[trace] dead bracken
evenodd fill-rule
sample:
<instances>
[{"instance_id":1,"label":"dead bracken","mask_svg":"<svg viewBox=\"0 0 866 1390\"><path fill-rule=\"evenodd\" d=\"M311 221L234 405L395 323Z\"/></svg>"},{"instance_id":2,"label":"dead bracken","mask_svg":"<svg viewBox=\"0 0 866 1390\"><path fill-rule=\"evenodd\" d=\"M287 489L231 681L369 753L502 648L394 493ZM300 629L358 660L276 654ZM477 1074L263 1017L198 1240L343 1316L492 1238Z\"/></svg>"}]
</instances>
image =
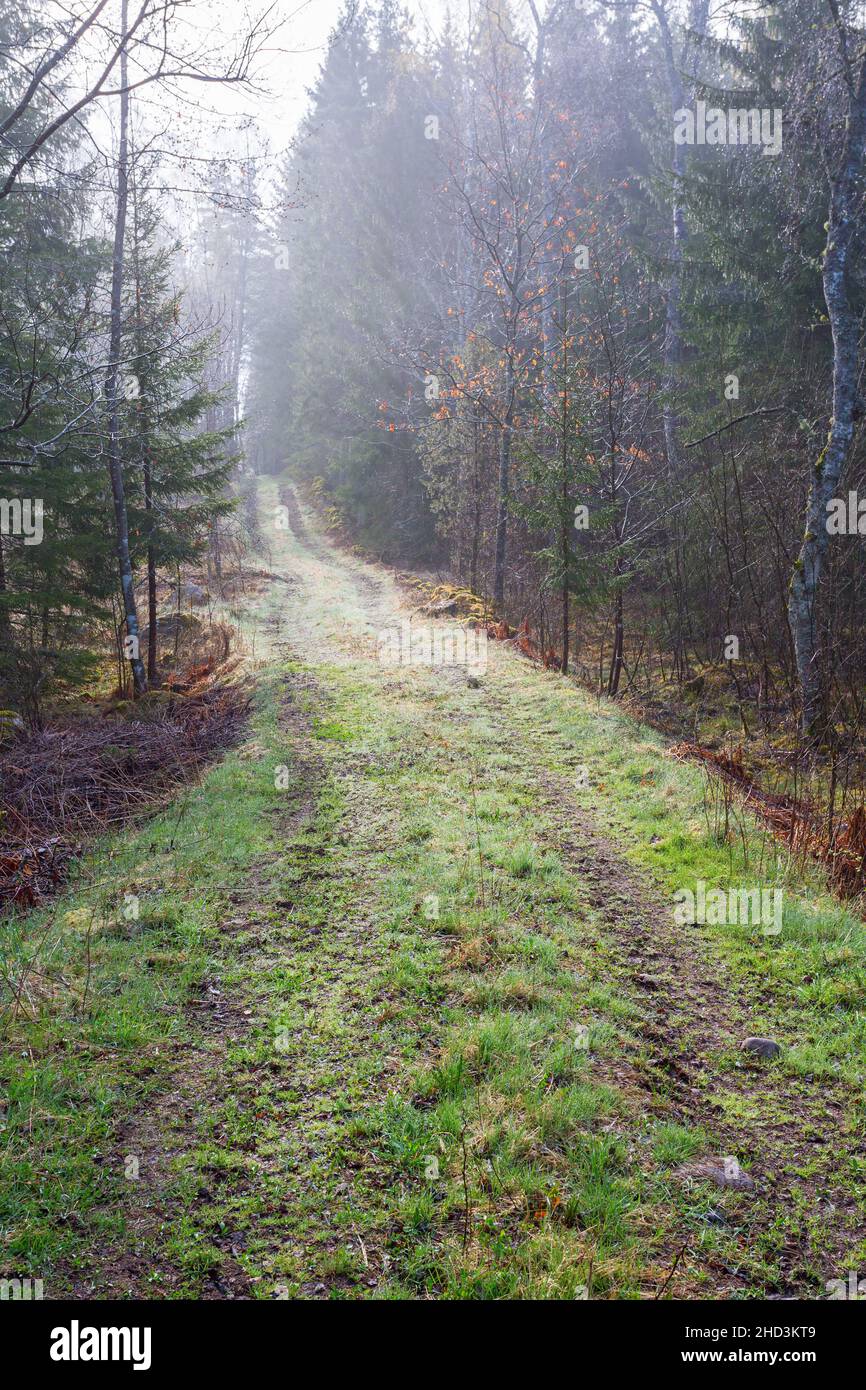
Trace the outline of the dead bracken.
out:
<instances>
[{"instance_id":1,"label":"dead bracken","mask_svg":"<svg viewBox=\"0 0 866 1390\"><path fill-rule=\"evenodd\" d=\"M68 863L91 837L153 810L179 785L196 779L205 767L240 738L249 710L249 696L242 685L227 680L231 663L216 675L200 668L172 680L172 690L155 692L118 713L88 716L57 723L39 733L19 737L0 752L0 906L31 908L62 884Z\"/></svg>"},{"instance_id":2,"label":"dead bracken","mask_svg":"<svg viewBox=\"0 0 866 1390\"><path fill-rule=\"evenodd\" d=\"M866 874L866 810L861 806L856 807L847 821L837 822L832 837L828 835L825 824L816 807L801 798L767 792L750 776L743 763L742 749L737 749L731 756L694 743L680 742L669 749L670 756L680 760L698 761L737 790L750 810L770 827L775 836L797 851L827 866L829 881L841 899L851 899L863 891Z\"/></svg>"}]
</instances>

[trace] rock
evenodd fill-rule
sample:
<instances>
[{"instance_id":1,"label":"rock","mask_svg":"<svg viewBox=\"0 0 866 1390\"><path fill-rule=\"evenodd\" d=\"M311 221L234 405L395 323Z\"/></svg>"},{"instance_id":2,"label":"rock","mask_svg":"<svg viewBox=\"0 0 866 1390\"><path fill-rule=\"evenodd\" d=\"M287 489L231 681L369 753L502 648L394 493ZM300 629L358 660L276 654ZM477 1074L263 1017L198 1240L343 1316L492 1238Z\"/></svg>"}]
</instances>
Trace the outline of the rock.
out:
<instances>
[{"instance_id":1,"label":"rock","mask_svg":"<svg viewBox=\"0 0 866 1390\"><path fill-rule=\"evenodd\" d=\"M740 1047L741 1051L749 1052L764 1058L770 1058L779 1055L781 1051L780 1045L772 1039L760 1037L748 1037L741 1042Z\"/></svg>"},{"instance_id":2,"label":"rock","mask_svg":"<svg viewBox=\"0 0 866 1390\"><path fill-rule=\"evenodd\" d=\"M754 1180L740 1165L737 1159L731 1156L721 1156L704 1159L685 1164L676 1170L674 1176L686 1180L703 1180L712 1181L717 1187L746 1191L754 1191Z\"/></svg>"}]
</instances>

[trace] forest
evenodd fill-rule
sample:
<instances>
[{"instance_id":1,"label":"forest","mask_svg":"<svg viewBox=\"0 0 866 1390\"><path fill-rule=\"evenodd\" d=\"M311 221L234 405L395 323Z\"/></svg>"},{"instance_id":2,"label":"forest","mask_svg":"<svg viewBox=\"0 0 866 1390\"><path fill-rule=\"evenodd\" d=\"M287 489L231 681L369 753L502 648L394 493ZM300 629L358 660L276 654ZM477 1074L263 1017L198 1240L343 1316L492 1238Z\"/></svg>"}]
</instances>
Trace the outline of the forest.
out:
<instances>
[{"instance_id":1,"label":"forest","mask_svg":"<svg viewBox=\"0 0 866 1390\"><path fill-rule=\"evenodd\" d=\"M561 1300L752 1303L866 1298L866 644L866 9L861 0L254 0L0 0L0 1297L56 1300Z\"/></svg>"}]
</instances>

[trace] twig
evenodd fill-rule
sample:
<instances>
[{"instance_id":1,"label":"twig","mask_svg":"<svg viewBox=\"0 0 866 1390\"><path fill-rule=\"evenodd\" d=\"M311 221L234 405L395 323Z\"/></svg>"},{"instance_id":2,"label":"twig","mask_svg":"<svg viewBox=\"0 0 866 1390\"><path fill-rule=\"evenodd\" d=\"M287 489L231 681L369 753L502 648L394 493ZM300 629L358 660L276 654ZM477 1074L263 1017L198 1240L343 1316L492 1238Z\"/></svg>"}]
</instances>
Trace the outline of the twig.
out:
<instances>
[{"instance_id":1,"label":"twig","mask_svg":"<svg viewBox=\"0 0 866 1390\"><path fill-rule=\"evenodd\" d=\"M664 1283L654 1296L654 1301L660 1299L671 1282L680 1260L688 1247L687 1242L678 1251L670 1271Z\"/></svg>"}]
</instances>

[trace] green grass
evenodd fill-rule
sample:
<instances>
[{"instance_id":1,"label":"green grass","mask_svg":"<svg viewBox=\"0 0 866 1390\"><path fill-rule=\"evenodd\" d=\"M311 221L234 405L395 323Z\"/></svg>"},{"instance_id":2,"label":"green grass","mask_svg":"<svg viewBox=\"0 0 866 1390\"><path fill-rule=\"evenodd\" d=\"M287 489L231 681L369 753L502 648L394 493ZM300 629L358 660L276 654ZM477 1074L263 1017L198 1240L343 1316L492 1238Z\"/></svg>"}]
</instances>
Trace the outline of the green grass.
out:
<instances>
[{"instance_id":1,"label":"green grass","mask_svg":"<svg viewBox=\"0 0 866 1390\"><path fill-rule=\"evenodd\" d=\"M502 654L484 679L497 695L495 715L483 692L415 668L386 675L342 631L362 614L349 571L336 570L331 592L310 582L293 618L283 595L265 596L251 615L263 664L249 741L140 830L104 843L52 908L4 928L2 955L7 974L41 943L28 1015L9 1021L0 1069L6 1102L0 1145L0 1274L43 1278L49 1297L90 1278L97 1294L112 1290L112 1255L136 1246L140 1297L195 1296L233 1278L258 1298L653 1298L685 1241L689 1244L675 1289L708 1298L720 1287L753 1297L783 1284L785 1251L806 1232L811 1254L795 1278L819 1292L829 1277L826 1222L806 1197L825 1177L795 1110L800 1096L833 1085L834 1164L862 1212L866 1170L860 1157L866 964L863 925L744 818L726 838L705 815L701 772L666 758L661 738L554 676ZM573 783L572 793L666 897L700 877L713 887L779 882L785 889L784 933L772 941L744 927L707 928L709 946L754 1003L749 1030L779 1037L788 1098L723 1089L741 1058L723 1053L696 1087L695 1124L678 1114L645 1031L645 1007L580 879L554 844L549 778ZM748 1153L762 1125L790 1124L799 1137L783 1204L678 1183L676 1168L707 1153ZM321 632L320 647L288 662L271 639ZM137 1143L154 1171L141 1187L123 1175ZM287 730L280 716L286 680L304 719ZM124 918L125 893L141 899L138 920ZM274 767L289 765L289 789L274 788ZM852 1236L851 1267L866 1253ZM297 560L300 550L289 536L279 542ZM585 788L573 774L583 764L591 771Z\"/></svg>"},{"instance_id":2,"label":"green grass","mask_svg":"<svg viewBox=\"0 0 866 1390\"><path fill-rule=\"evenodd\" d=\"M269 846L267 814L279 795L239 748L209 773L203 785L183 794L178 804L134 832L107 842L78 868L75 883L48 908L5 925L0 952L4 974L19 979L31 960L35 967L22 998L27 1009L13 1021L6 1007L0 1073L6 1101L0 1152L0 1229L5 1233L0 1258L4 1271L45 1270L48 1290L51 1271L77 1254L82 1222L90 1221L96 1234L112 1234L118 1223L112 1208L124 1192L123 1165L105 1162L119 1123L147 1108L150 1096L167 1083L191 1031L184 1004L198 983L210 974L226 906L226 891ZM276 739L276 683L272 679L261 686L255 723L257 736ZM127 921L122 913L127 892L140 899L139 918Z\"/></svg>"},{"instance_id":3,"label":"green grass","mask_svg":"<svg viewBox=\"0 0 866 1390\"><path fill-rule=\"evenodd\" d=\"M792 1040L781 1062L788 1072L841 1078L858 1087L866 1080L866 929L856 909L841 905L828 890L820 869L789 862L785 847L773 840L741 807L733 806L729 836L716 835L714 817L706 815L703 771L665 757L663 738L604 703L595 711L581 694L564 700L551 676L536 672L541 691L535 700L539 718L547 721L567 746L579 741L581 758L590 770L589 788L575 788L575 800L592 808L621 840L631 861L650 872L667 894L703 879L711 888L778 886L783 889L783 930L779 938L766 938L746 924L711 928L727 964L739 977L766 980L774 996L764 1022ZM567 775L570 761L551 744L550 767Z\"/></svg>"},{"instance_id":4,"label":"green grass","mask_svg":"<svg viewBox=\"0 0 866 1390\"><path fill-rule=\"evenodd\" d=\"M282 796L264 770L287 755L277 720L277 684L265 681L252 731L257 757L234 752L182 804L105 851L82 871L82 885L42 916L57 926L78 910L110 919L131 883L142 899L137 932L92 939L87 999L85 938L78 932L52 936L52 968L67 982L68 996L15 1027L33 1060L6 1055L3 1076L11 1087L4 1140L4 1262L10 1272L42 1273L48 1285L87 1273L94 1249L124 1240L123 1223L135 1222L135 1198L114 1143L120 1124L139 1121L150 1097L171 1086L196 1027L183 1005L201 981L213 979L250 1012L249 1034L218 1060L231 1079L222 1097L206 1058L199 1081L209 1106L198 1117L186 1160L162 1178L172 1229L152 1236L153 1287L171 1295L199 1292L225 1258L221 1234L244 1232L240 1263L264 1297L283 1281L291 1293L326 1278L334 1296L371 1292L366 1269L345 1248L360 1239L378 1252L377 1293L390 1297L395 1275L383 1272L386 1252L406 1291L457 1297L568 1296L608 1257L621 1291L631 1289L634 1254L624 1215L640 1200L643 1178L624 1171L620 1146L594 1129L619 1111L616 1094L588 1078L590 1051L603 1043L603 994L583 1002L574 971L578 935L569 923L570 893L554 859L529 844L531 797L503 798L499 817L486 823L484 908L468 819L472 795L466 769L432 755L404 769L400 753L424 709L380 707L372 687L333 669L330 717L312 729L346 727L344 709L362 730L345 754L338 739L322 777L315 817L259 876L261 927L222 938L232 890L274 849L271 828ZM340 1210L341 1162L367 1172L355 1211L322 1228L322 1205ZM343 834L349 786L361 787L376 821ZM347 957L339 930L353 914L364 918L364 959ZM384 1057L397 1057L401 1090L389 1099ZM441 901L439 920L427 923L419 905L427 890ZM423 783L429 833L418 834L418 782ZM588 1049L575 1047L575 1024L591 1024ZM472 1211L465 1239L461 1225L468 1191ZM304 1099L314 1087L322 1103L310 1109ZM31 940L43 921L34 917L25 934ZM368 773L351 773L355 760L367 761ZM97 874L111 883L85 888Z\"/></svg>"}]
</instances>

